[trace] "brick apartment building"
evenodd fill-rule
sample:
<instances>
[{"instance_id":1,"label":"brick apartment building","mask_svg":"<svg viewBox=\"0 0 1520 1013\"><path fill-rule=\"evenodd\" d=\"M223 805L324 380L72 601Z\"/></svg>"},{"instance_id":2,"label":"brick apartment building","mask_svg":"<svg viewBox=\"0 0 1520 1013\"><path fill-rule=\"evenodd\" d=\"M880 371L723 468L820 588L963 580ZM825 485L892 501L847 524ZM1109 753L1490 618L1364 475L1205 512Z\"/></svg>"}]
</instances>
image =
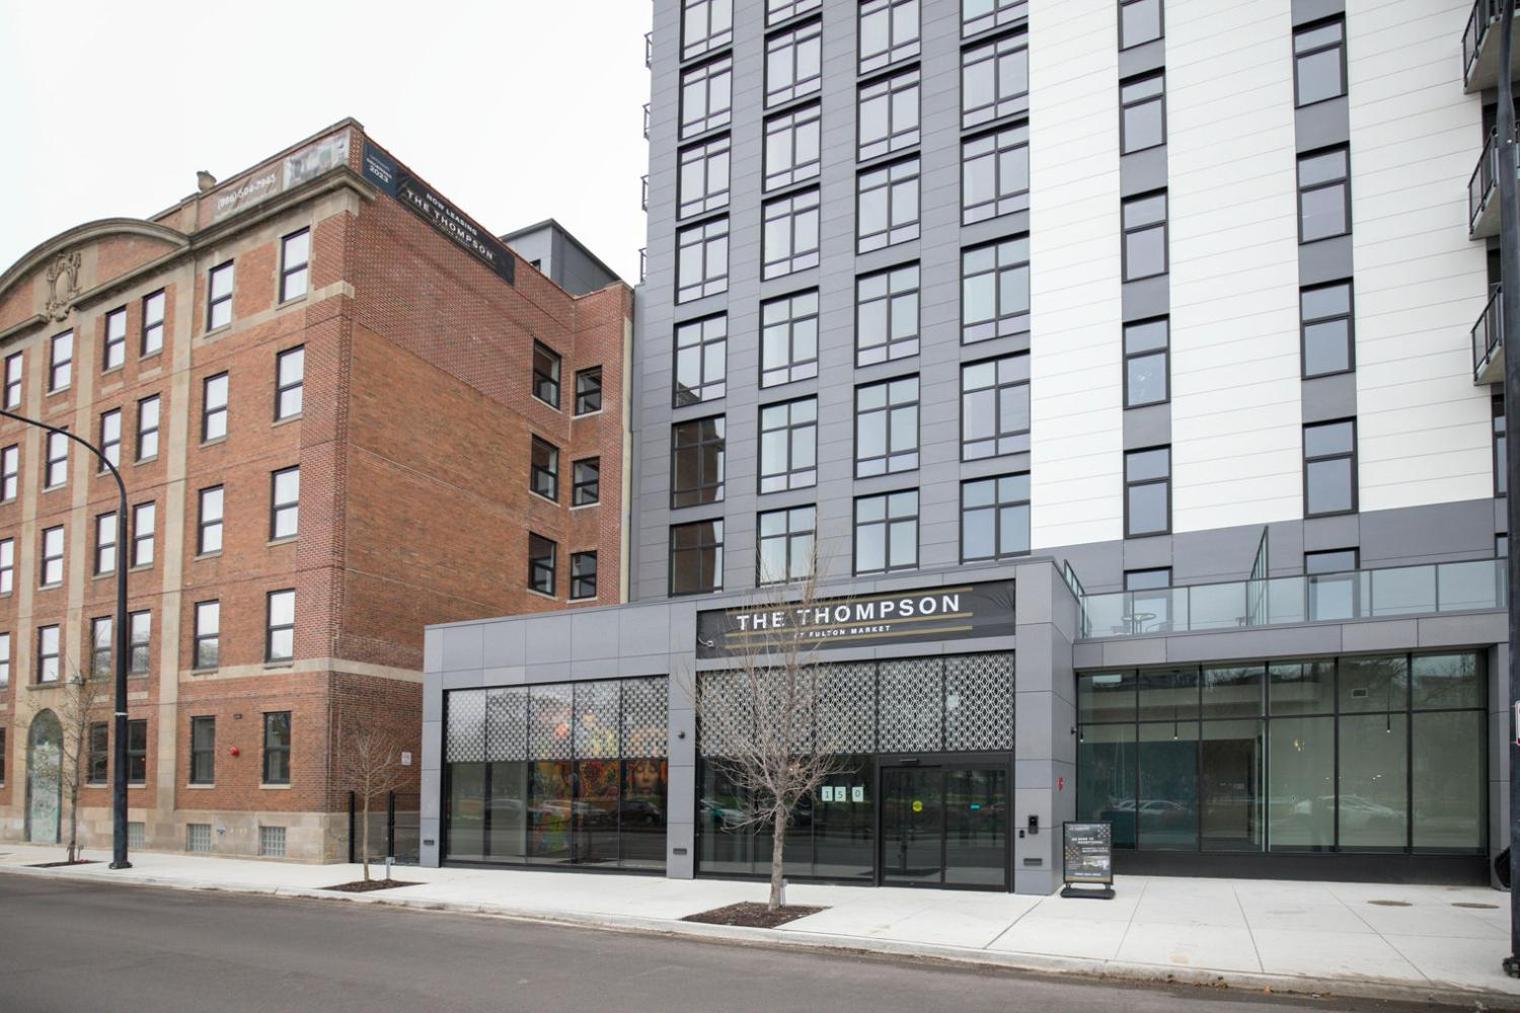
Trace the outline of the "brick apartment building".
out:
<instances>
[{"instance_id":1,"label":"brick apartment building","mask_svg":"<svg viewBox=\"0 0 1520 1013\"><path fill-rule=\"evenodd\" d=\"M335 773L347 721L385 722L415 738L420 722L424 624L624 600L626 358L631 337L632 291L551 221L510 238L556 250L555 266L520 259L346 120L221 183L202 173L198 192L150 219L116 218L82 224L42 243L0 276L0 404L102 444L117 460L128 489L132 523L117 527L115 484L80 447L19 422L0 420L0 840L56 841L60 830L58 710L75 672L109 673L116 565L130 566L129 818L135 847L323 860L346 850L346 797ZM108 707L91 732L80 822L90 845L110 840Z\"/></svg>"}]
</instances>

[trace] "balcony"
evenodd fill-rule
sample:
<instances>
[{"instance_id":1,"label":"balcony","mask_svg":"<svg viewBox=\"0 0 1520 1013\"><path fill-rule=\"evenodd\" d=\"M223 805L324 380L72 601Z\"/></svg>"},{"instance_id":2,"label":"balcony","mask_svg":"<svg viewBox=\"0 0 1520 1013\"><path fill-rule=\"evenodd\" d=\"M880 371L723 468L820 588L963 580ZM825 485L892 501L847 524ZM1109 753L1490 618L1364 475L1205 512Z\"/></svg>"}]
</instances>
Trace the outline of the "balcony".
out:
<instances>
[{"instance_id":1,"label":"balcony","mask_svg":"<svg viewBox=\"0 0 1520 1013\"><path fill-rule=\"evenodd\" d=\"M1476 0L1468 20L1463 36L1464 80L1466 93L1475 93L1497 85L1499 78L1499 42L1497 29L1501 5L1500 0ZM1516 25L1520 27L1520 18L1516 18Z\"/></svg>"},{"instance_id":2,"label":"balcony","mask_svg":"<svg viewBox=\"0 0 1520 1013\"><path fill-rule=\"evenodd\" d=\"M652 68L653 58L653 37L652 32L645 34L644 38L645 44L645 54L644 58L646 69Z\"/></svg>"},{"instance_id":3,"label":"balcony","mask_svg":"<svg viewBox=\"0 0 1520 1013\"><path fill-rule=\"evenodd\" d=\"M1505 558L1448 563L1090 595L1081 596L1081 638L1092 639L1240 629L1443 613L1494 610L1507 608L1507 574Z\"/></svg>"},{"instance_id":4,"label":"balcony","mask_svg":"<svg viewBox=\"0 0 1520 1013\"><path fill-rule=\"evenodd\" d=\"M1496 131L1491 131L1486 141L1479 161L1469 180L1469 216L1470 238L1477 239L1498 235L1500 228L1500 202L1498 198L1498 166L1499 160Z\"/></svg>"},{"instance_id":5,"label":"balcony","mask_svg":"<svg viewBox=\"0 0 1520 1013\"><path fill-rule=\"evenodd\" d=\"M1503 311L1500 286L1494 285L1489 300L1471 332L1474 361L1474 385L1502 384L1504 380Z\"/></svg>"},{"instance_id":6,"label":"balcony","mask_svg":"<svg viewBox=\"0 0 1520 1013\"><path fill-rule=\"evenodd\" d=\"M646 142L650 136L652 112L650 103L643 104L643 135Z\"/></svg>"},{"instance_id":7,"label":"balcony","mask_svg":"<svg viewBox=\"0 0 1520 1013\"><path fill-rule=\"evenodd\" d=\"M648 175L644 175L641 179L641 209L647 213L649 205L649 179Z\"/></svg>"}]
</instances>

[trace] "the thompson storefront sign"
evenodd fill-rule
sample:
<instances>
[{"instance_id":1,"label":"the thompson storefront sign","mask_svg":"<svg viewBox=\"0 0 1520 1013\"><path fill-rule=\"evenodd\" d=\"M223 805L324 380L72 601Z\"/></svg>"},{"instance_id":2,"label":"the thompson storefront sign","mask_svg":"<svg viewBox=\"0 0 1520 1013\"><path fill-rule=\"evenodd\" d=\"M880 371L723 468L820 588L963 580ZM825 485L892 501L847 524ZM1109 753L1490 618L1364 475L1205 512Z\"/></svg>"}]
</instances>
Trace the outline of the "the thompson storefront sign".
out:
<instances>
[{"instance_id":1,"label":"the thompson storefront sign","mask_svg":"<svg viewBox=\"0 0 1520 1013\"><path fill-rule=\"evenodd\" d=\"M725 657L741 653L752 646L760 648L780 630L799 630L802 637L841 646L887 642L915 642L1011 635L1014 623L1014 581L997 582L924 589L821 600L804 605L772 605L703 611L697 617L697 658Z\"/></svg>"}]
</instances>

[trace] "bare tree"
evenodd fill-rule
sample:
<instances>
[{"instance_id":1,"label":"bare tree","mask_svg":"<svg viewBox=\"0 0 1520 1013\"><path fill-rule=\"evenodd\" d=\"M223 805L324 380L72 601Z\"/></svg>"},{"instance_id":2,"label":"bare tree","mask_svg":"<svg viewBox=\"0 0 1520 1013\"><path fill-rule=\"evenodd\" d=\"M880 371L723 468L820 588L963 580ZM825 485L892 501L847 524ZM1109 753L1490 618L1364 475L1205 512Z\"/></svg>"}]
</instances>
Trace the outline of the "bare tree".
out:
<instances>
[{"instance_id":1,"label":"bare tree","mask_svg":"<svg viewBox=\"0 0 1520 1013\"><path fill-rule=\"evenodd\" d=\"M363 881L370 882L370 817L372 801L404 787L410 782L411 771L402 764L402 754L412 743L394 727L344 715L340 709L334 723L339 732L338 763L340 788L355 793L362 807L359 849L363 866Z\"/></svg>"},{"instance_id":2,"label":"bare tree","mask_svg":"<svg viewBox=\"0 0 1520 1013\"><path fill-rule=\"evenodd\" d=\"M79 825L78 813L81 788L91 780L91 721L105 701L107 688L105 680L93 678L93 674L70 665L67 656L60 656L60 669L67 674L54 708L61 727L59 788L68 822L66 838L66 860L72 863L80 860Z\"/></svg>"}]
</instances>

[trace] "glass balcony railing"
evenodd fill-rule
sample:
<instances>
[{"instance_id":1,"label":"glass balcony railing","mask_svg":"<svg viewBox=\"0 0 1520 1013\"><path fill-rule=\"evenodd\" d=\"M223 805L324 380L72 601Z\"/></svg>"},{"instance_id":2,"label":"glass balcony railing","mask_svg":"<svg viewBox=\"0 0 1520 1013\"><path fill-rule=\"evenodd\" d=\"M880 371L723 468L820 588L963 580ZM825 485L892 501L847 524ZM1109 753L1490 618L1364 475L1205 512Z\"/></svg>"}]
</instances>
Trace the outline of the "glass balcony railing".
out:
<instances>
[{"instance_id":1,"label":"glass balcony railing","mask_svg":"<svg viewBox=\"0 0 1520 1013\"><path fill-rule=\"evenodd\" d=\"M1214 631L1294 624L1507 608L1507 575L1505 558L1424 565L1088 595L1081 597L1081 638L1126 637L1183 632Z\"/></svg>"},{"instance_id":2,"label":"glass balcony railing","mask_svg":"<svg viewBox=\"0 0 1520 1013\"><path fill-rule=\"evenodd\" d=\"M1479 385L1502 383L1504 375L1503 311L1500 286L1494 285L1489 300L1471 331L1471 338L1474 360L1474 382Z\"/></svg>"}]
</instances>

